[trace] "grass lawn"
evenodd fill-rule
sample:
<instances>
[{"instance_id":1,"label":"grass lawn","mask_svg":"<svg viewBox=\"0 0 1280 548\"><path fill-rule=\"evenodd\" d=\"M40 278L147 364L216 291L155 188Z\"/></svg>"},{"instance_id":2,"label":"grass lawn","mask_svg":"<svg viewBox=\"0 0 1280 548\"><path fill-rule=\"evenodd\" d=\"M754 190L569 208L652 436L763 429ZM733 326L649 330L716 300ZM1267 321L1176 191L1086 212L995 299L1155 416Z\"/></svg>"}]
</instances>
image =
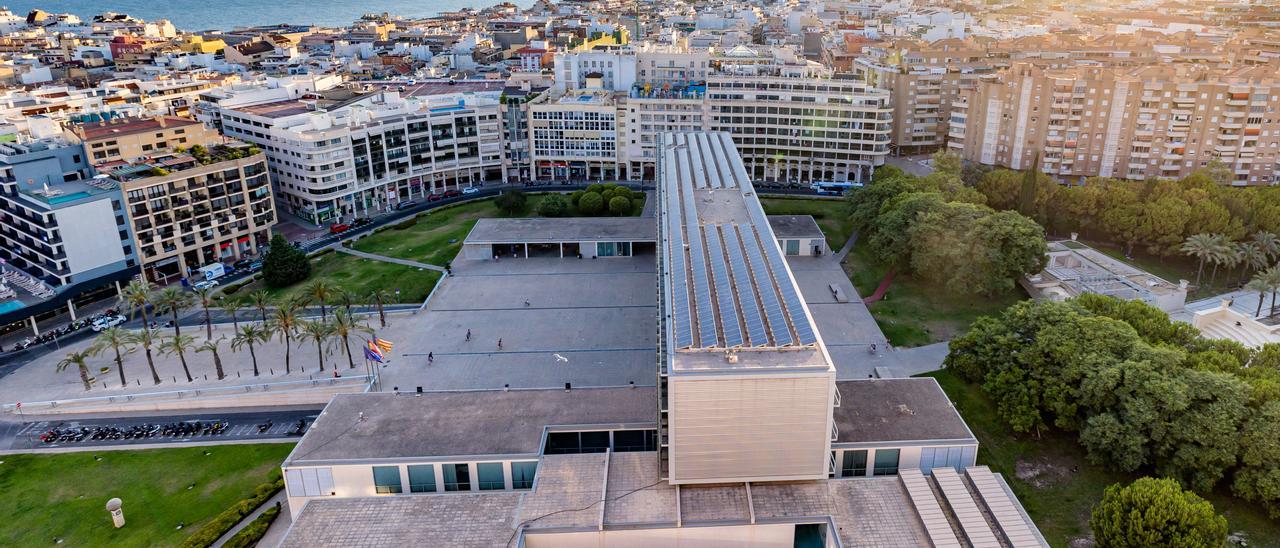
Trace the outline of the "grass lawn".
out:
<instances>
[{"instance_id":1,"label":"grass lawn","mask_svg":"<svg viewBox=\"0 0 1280 548\"><path fill-rule=\"evenodd\" d=\"M58 538L66 546L175 546L204 523L234 503L252 494L253 488L279 474L279 465L294 445L290 444L263 444L124 451L85 452L43 455L0 455L0 490L7 502L0 506L0 546L53 546ZM112 497L122 498L126 526L115 530L104 504Z\"/></svg>"},{"instance_id":2,"label":"grass lawn","mask_svg":"<svg viewBox=\"0 0 1280 548\"><path fill-rule=\"evenodd\" d=\"M1020 286L1004 295L993 297L949 294L945 289L934 284L919 281L904 273L897 273L884 299L867 307L893 346L909 347L949 340L963 333L974 320L981 316L996 314L1015 302L1027 298ZM851 250L843 265L861 296L871 295L879 285L888 269L873 260L869 247L865 242L858 242Z\"/></svg>"},{"instance_id":3,"label":"grass lawn","mask_svg":"<svg viewBox=\"0 0 1280 548\"><path fill-rule=\"evenodd\" d=\"M852 223L847 214L845 201L836 199L795 198L764 197L760 200L767 215L812 215L826 237L829 246L833 252L840 250L850 237L853 231Z\"/></svg>"},{"instance_id":4,"label":"grass lawn","mask_svg":"<svg viewBox=\"0 0 1280 548\"><path fill-rule=\"evenodd\" d=\"M1072 539L1089 536L1088 519L1093 506L1100 500L1105 487L1118 482L1129 482L1138 477L1108 471L1087 461L1084 450L1077 444L1073 434L1053 432L1038 440L1028 434L1014 434L997 416L993 402L976 386L965 383L946 370L923 374L937 379L979 440L978 463L990 466L993 471L1001 473L1051 545L1056 547L1067 546ZM1265 512L1230 495L1221 489L1207 498L1227 517L1230 531L1243 531L1252 547L1280 547L1280 523L1268 519Z\"/></svg>"},{"instance_id":5,"label":"grass lawn","mask_svg":"<svg viewBox=\"0 0 1280 548\"><path fill-rule=\"evenodd\" d=\"M336 252L328 252L312 258L312 272L308 280L283 288L266 290L277 300L287 299L302 291L310 280L323 279L336 287L360 296L362 300L374 290L382 288L400 289L400 302L421 303L434 286L441 274L432 270L421 270L412 267L361 258ZM231 296L243 297L266 286L259 280L241 288Z\"/></svg>"}]
</instances>

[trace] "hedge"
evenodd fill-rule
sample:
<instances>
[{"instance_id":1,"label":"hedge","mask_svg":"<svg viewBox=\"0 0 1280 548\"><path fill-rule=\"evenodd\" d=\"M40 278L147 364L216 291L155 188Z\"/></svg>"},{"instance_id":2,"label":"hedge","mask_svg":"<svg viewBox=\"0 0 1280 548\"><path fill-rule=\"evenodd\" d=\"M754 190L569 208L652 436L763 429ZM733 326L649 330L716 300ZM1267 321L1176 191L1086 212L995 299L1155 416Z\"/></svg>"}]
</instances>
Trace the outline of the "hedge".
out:
<instances>
[{"instance_id":1,"label":"hedge","mask_svg":"<svg viewBox=\"0 0 1280 548\"><path fill-rule=\"evenodd\" d=\"M269 508L229 539L223 546L225 548L249 548L255 546L257 542L261 540L280 511L280 507L277 505Z\"/></svg>"},{"instance_id":2,"label":"hedge","mask_svg":"<svg viewBox=\"0 0 1280 548\"><path fill-rule=\"evenodd\" d=\"M184 548L206 548L213 545L220 537L273 496L284 487L284 481L281 476L273 482L260 484L249 498L241 500L219 514L185 540L180 546Z\"/></svg>"}]
</instances>

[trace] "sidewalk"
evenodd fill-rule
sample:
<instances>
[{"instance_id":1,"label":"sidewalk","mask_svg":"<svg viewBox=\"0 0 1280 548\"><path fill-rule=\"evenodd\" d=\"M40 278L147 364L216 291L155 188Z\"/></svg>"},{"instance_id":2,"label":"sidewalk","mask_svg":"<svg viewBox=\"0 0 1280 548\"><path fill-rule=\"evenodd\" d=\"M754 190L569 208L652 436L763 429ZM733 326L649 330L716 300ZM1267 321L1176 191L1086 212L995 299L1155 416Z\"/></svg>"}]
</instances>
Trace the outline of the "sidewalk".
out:
<instances>
[{"instance_id":1,"label":"sidewalk","mask_svg":"<svg viewBox=\"0 0 1280 548\"><path fill-rule=\"evenodd\" d=\"M367 259L396 264L422 269L428 269L443 273L447 271L442 267L429 264L359 251L339 244L332 246L336 251Z\"/></svg>"},{"instance_id":2,"label":"sidewalk","mask_svg":"<svg viewBox=\"0 0 1280 548\"><path fill-rule=\"evenodd\" d=\"M282 489L243 519L213 543L212 548L220 548L237 533L249 525L254 520L268 509L274 507L278 502L281 506L281 511L272 524L272 528L279 522L281 518L288 519L287 498L286 490ZM258 545L265 546L272 546L272 544L261 542Z\"/></svg>"}]
</instances>

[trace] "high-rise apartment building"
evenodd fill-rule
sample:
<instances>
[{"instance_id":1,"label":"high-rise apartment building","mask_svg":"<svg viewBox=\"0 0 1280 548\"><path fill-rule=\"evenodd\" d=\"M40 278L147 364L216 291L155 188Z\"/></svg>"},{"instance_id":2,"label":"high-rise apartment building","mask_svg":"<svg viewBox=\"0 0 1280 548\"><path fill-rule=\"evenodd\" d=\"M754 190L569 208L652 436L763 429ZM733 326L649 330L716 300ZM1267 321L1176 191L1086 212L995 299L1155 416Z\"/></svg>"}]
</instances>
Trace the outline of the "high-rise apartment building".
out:
<instances>
[{"instance_id":1,"label":"high-rise apartment building","mask_svg":"<svg viewBox=\"0 0 1280 548\"><path fill-rule=\"evenodd\" d=\"M103 122L90 123L73 126L71 130L83 141L84 147L90 156L89 161L96 165L117 161L128 161L175 148L187 148L193 145L217 141L218 132L194 119L172 116L157 116L159 117L130 119L118 118Z\"/></svg>"},{"instance_id":2,"label":"high-rise apartment building","mask_svg":"<svg viewBox=\"0 0 1280 548\"><path fill-rule=\"evenodd\" d=\"M594 180L615 179L620 175L618 106L613 93L599 87L600 75L593 73L593 80L598 83L592 89L572 90L566 93L548 93L535 98L528 104L528 121L531 156L535 179L585 179Z\"/></svg>"},{"instance_id":3,"label":"high-rise apartment building","mask_svg":"<svg viewBox=\"0 0 1280 548\"><path fill-rule=\"evenodd\" d=\"M1042 171L1063 179L1077 180L1096 175L1136 180L1184 177L1218 159L1231 170L1234 185L1275 184L1280 140L1280 83L1275 66L1246 66L1229 70L1193 65L1138 67L1079 67L1067 69L1044 69L1019 62L994 81L982 83L962 101L968 110L956 120L963 124L963 141L952 145L966 160L1018 169L1028 169L1038 156Z\"/></svg>"}]
</instances>

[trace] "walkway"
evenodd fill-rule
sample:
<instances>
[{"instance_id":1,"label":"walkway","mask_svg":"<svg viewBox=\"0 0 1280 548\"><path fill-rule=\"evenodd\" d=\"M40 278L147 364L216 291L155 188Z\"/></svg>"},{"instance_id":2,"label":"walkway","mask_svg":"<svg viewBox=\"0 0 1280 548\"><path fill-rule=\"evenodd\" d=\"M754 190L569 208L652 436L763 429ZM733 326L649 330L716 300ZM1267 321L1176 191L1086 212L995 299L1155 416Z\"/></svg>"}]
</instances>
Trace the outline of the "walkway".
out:
<instances>
[{"instance_id":1,"label":"walkway","mask_svg":"<svg viewBox=\"0 0 1280 548\"><path fill-rule=\"evenodd\" d=\"M836 263L838 264L842 264L848 254L857 242L858 234L856 232L852 233L847 241L839 251L833 256Z\"/></svg>"},{"instance_id":2,"label":"walkway","mask_svg":"<svg viewBox=\"0 0 1280 548\"><path fill-rule=\"evenodd\" d=\"M871 304L877 302L883 298L891 284L895 275L894 271L890 270L885 276L872 295L870 295L863 299L864 304Z\"/></svg>"},{"instance_id":3,"label":"walkway","mask_svg":"<svg viewBox=\"0 0 1280 548\"><path fill-rule=\"evenodd\" d=\"M281 514L286 513L285 502L287 498L286 490L282 489L243 519L212 544L212 548L219 548L232 538L238 532L249 525L254 520L268 509L275 506L277 502L281 504Z\"/></svg>"},{"instance_id":4,"label":"walkway","mask_svg":"<svg viewBox=\"0 0 1280 548\"><path fill-rule=\"evenodd\" d=\"M396 264L423 269L427 269L445 273L446 269L439 266L386 256L369 253L356 250L340 245L334 245L333 247L336 251L368 259Z\"/></svg>"},{"instance_id":5,"label":"walkway","mask_svg":"<svg viewBox=\"0 0 1280 548\"><path fill-rule=\"evenodd\" d=\"M651 218L656 217L656 199L655 192L647 190L644 191L645 197L645 202L641 213L641 217Z\"/></svg>"}]
</instances>

